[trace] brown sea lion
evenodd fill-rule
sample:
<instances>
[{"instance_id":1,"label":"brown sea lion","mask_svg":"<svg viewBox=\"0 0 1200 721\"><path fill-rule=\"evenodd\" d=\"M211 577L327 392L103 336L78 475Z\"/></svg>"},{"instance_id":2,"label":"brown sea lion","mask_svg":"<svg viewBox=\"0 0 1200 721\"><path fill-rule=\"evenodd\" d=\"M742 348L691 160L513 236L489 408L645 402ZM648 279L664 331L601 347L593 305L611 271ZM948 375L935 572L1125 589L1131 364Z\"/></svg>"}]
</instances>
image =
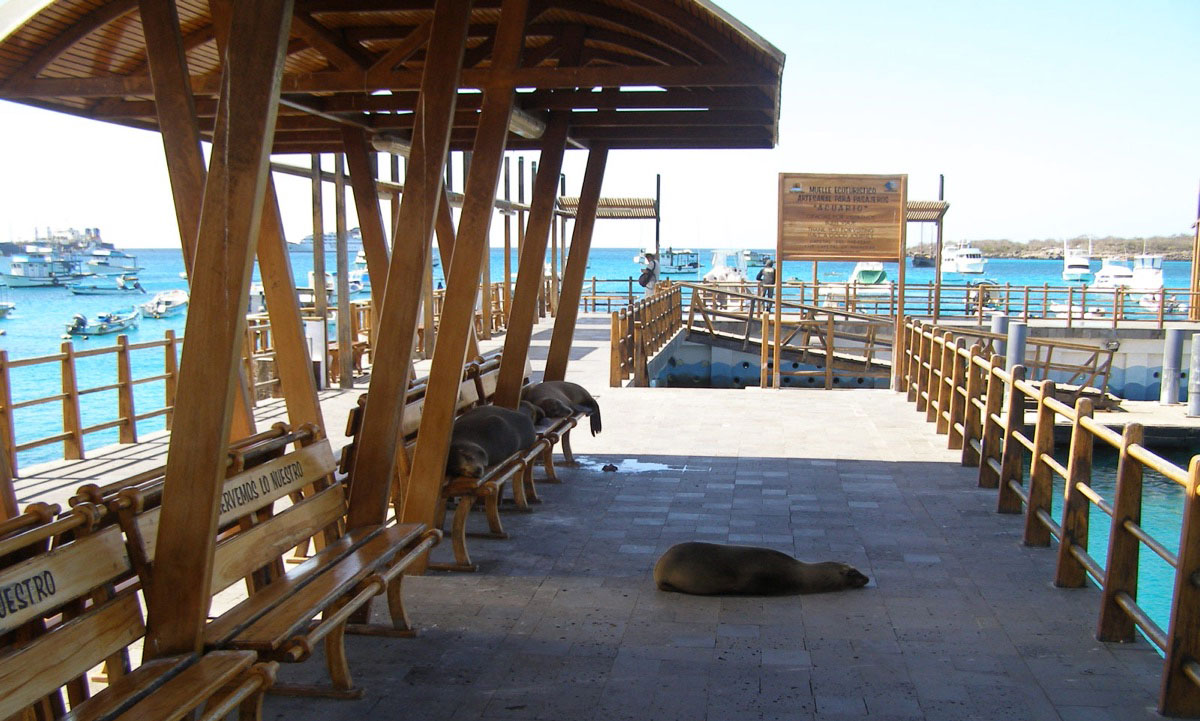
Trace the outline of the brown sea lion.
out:
<instances>
[{"instance_id":1,"label":"brown sea lion","mask_svg":"<svg viewBox=\"0 0 1200 721\"><path fill-rule=\"evenodd\" d=\"M522 393L522 398L540 407L548 417L566 417L577 411L586 413L590 419L590 427L593 437L601 432L601 416L598 404L588 391L578 384L566 381L546 381L529 387Z\"/></svg>"},{"instance_id":2,"label":"brown sea lion","mask_svg":"<svg viewBox=\"0 0 1200 721\"><path fill-rule=\"evenodd\" d=\"M523 412L501 407L488 405L469 409L454 421L445 475L453 477L462 476L477 478L482 477L487 467L500 462L517 451L531 446L536 438L532 420Z\"/></svg>"},{"instance_id":3,"label":"brown sea lion","mask_svg":"<svg viewBox=\"0 0 1200 721\"><path fill-rule=\"evenodd\" d=\"M773 595L816 593L863 587L869 582L868 577L849 565L838 562L805 563L777 550L757 547L696 542L684 542L671 547L658 559L653 572L654 581L660 590L700 595L730 594Z\"/></svg>"},{"instance_id":4,"label":"brown sea lion","mask_svg":"<svg viewBox=\"0 0 1200 721\"><path fill-rule=\"evenodd\" d=\"M526 400L521 400L517 409L529 416L535 426L545 419L546 415L542 408Z\"/></svg>"}]
</instances>

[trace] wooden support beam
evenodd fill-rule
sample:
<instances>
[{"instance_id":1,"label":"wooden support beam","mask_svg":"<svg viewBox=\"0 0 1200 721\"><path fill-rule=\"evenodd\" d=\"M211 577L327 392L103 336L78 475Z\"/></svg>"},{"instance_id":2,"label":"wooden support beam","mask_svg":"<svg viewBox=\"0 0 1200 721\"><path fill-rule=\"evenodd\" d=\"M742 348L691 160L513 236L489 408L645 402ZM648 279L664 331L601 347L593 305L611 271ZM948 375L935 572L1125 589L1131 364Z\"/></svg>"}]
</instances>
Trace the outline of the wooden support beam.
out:
<instances>
[{"instance_id":1,"label":"wooden support beam","mask_svg":"<svg viewBox=\"0 0 1200 721\"><path fill-rule=\"evenodd\" d=\"M387 74L393 71L396 66L406 61L428 42L432 21L426 21L412 30L412 32L397 45L392 47L386 52L368 69L367 76L370 81L376 74Z\"/></svg>"},{"instance_id":2,"label":"wooden support beam","mask_svg":"<svg viewBox=\"0 0 1200 721\"><path fill-rule=\"evenodd\" d=\"M376 183L370 161L371 148L365 130L347 127L342 129L353 194L362 237L362 244L371 281L371 295L374 306L378 308L382 306L389 262L389 252Z\"/></svg>"},{"instance_id":3,"label":"wooden support beam","mask_svg":"<svg viewBox=\"0 0 1200 721\"><path fill-rule=\"evenodd\" d=\"M245 321L244 307L267 180L269 155L292 8L292 0L264 0L235 4L223 75L220 120L204 194L193 283L193 301L188 316L174 423L168 455L157 549L161 557L172 561L156 568L155 582L148 591L148 631L145 648L151 656L202 651L210 599L211 571L220 491L225 472L232 404Z\"/></svg>"},{"instance_id":4,"label":"wooden support beam","mask_svg":"<svg viewBox=\"0 0 1200 721\"><path fill-rule=\"evenodd\" d=\"M349 44L346 40L313 19L312 15L306 12L297 12L292 21L292 32L306 42L314 49L323 55L333 65L343 70L355 70L365 68L371 64L371 59L359 46Z\"/></svg>"},{"instance_id":5,"label":"wooden support beam","mask_svg":"<svg viewBox=\"0 0 1200 721\"><path fill-rule=\"evenodd\" d=\"M487 248L494 201L499 180L516 86L510 72L519 65L530 0L504 0L497 29L491 76L484 88L484 102L464 194L464 203L455 250L449 273L437 348L430 371L423 412L402 514L402 521L432 523L441 487L445 478L446 461L462 369L471 333L482 257Z\"/></svg>"},{"instance_id":6,"label":"wooden support beam","mask_svg":"<svg viewBox=\"0 0 1200 721\"><path fill-rule=\"evenodd\" d=\"M455 248L457 235L454 224L449 194L450 190L446 189L439 207L435 226L443 273L449 288L449 275ZM478 341L472 325L472 332L469 342L469 353L472 357L478 354ZM427 342L425 351L427 356L431 356L435 343ZM426 327L427 339L436 336L429 336L429 326Z\"/></svg>"},{"instance_id":7,"label":"wooden support beam","mask_svg":"<svg viewBox=\"0 0 1200 721\"><path fill-rule=\"evenodd\" d=\"M344 390L353 389L353 373L352 348L354 340L351 329L353 323L349 292L347 239L348 229L345 196L345 158L343 153L336 153L335 158L335 213L336 243L335 252L337 312L336 336L338 353L334 361L337 365L338 371L339 387Z\"/></svg>"},{"instance_id":8,"label":"wooden support beam","mask_svg":"<svg viewBox=\"0 0 1200 721\"><path fill-rule=\"evenodd\" d=\"M421 99L417 107L413 141L406 172L404 193L394 233L394 243L388 276L402 281L389 285L379 317L376 354L388 362L374 364L358 447L347 522L350 528L379 523L385 520L397 454L405 396L412 363L412 349L420 303L420 284L410 281L419 276L425 264L442 195L442 171L446 162L470 16L470 0L437 0L428 53L421 81Z\"/></svg>"},{"instance_id":9,"label":"wooden support beam","mask_svg":"<svg viewBox=\"0 0 1200 721\"><path fill-rule=\"evenodd\" d=\"M176 213L185 267L189 280L194 277L193 273L207 171L202 151L193 98L188 83L187 67L175 3L158 0L142 0L140 11L147 44L147 57L154 84L160 131L163 139L168 172ZM249 390L243 367L239 365L237 370L238 386L230 434L233 440L254 435L255 426Z\"/></svg>"},{"instance_id":10,"label":"wooden support beam","mask_svg":"<svg viewBox=\"0 0 1200 721\"><path fill-rule=\"evenodd\" d=\"M552 115L543 138L543 146L533 187L528 224L518 263L517 281L508 323L494 403L513 408L517 407L533 326L536 320L538 293L542 285L543 268L559 177L567 139L568 115L559 112Z\"/></svg>"},{"instance_id":11,"label":"wooden support beam","mask_svg":"<svg viewBox=\"0 0 1200 721\"><path fill-rule=\"evenodd\" d=\"M316 424L324 433L325 428L312 369L307 339L303 327L294 277L286 242L282 216L273 180L268 175L257 251L257 255L276 358L276 368L290 423L294 428L309 423Z\"/></svg>"},{"instance_id":12,"label":"wooden support beam","mask_svg":"<svg viewBox=\"0 0 1200 721\"><path fill-rule=\"evenodd\" d=\"M544 380L564 380L568 362L570 347L577 318L579 305L608 153L607 147L598 146L589 151L570 248L563 275L562 290L544 374Z\"/></svg>"}]
</instances>

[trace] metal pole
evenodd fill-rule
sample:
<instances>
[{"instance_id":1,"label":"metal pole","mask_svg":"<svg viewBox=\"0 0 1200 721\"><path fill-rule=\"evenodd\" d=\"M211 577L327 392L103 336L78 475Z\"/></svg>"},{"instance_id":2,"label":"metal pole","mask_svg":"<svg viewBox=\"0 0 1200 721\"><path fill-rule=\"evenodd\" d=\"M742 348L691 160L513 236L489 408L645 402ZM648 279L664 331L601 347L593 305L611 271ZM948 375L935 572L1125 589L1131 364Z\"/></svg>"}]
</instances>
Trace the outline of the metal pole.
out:
<instances>
[{"instance_id":1,"label":"metal pole","mask_svg":"<svg viewBox=\"0 0 1200 721\"><path fill-rule=\"evenodd\" d=\"M1180 366L1183 343L1183 330L1178 328L1166 329L1160 380L1160 405L1171 405L1179 402L1179 395Z\"/></svg>"},{"instance_id":2,"label":"metal pole","mask_svg":"<svg viewBox=\"0 0 1200 721\"><path fill-rule=\"evenodd\" d=\"M1188 382L1188 404L1187 417L1200 417L1200 333L1195 333L1192 337Z\"/></svg>"},{"instance_id":3,"label":"metal pole","mask_svg":"<svg viewBox=\"0 0 1200 721\"><path fill-rule=\"evenodd\" d=\"M943 248L943 215L939 215L936 225L936 238L934 258L935 269L934 290L934 306L932 310L933 321L936 325L940 315L941 291L942 277L941 268ZM944 201L944 174L939 174L939 186L938 201Z\"/></svg>"},{"instance_id":4,"label":"metal pole","mask_svg":"<svg viewBox=\"0 0 1200 721\"><path fill-rule=\"evenodd\" d=\"M1005 368L1010 370L1017 365L1024 365L1028 328L1026 322L1013 320L1009 324L1005 355L1006 363Z\"/></svg>"},{"instance_id":5,"label":"metal pole","mask_svg":"<svg viewBox=\"0 0 1200 721\"><path fill-rule=\"evenodd\" d=\"M999 335L1007 335L1009 328L1009 317L1002 313L994 313L991 318L990 332ZM1003 356L1006 352L1006 344L1003 340L997 342L996 353Z\"/></svg>"},{"instance_id":6,"label":"metal pole","mask_svg":"<svg viewBox=\"0 0 1200 721\"><path fill-rule=\"evenodd\" d=\"M660 219L661 197L661 174L656 174L655 218L655 253L656 259L659 258L660 248Z\"/></svg>"}]
</instances>

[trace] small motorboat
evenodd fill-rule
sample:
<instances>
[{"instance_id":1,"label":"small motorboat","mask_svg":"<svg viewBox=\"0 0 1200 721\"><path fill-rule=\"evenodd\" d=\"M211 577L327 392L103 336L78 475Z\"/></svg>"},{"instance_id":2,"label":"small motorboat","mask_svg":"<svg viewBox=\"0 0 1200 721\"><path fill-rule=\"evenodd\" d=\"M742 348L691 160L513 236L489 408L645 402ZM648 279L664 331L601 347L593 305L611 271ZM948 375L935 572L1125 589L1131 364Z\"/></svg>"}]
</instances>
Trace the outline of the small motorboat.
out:
<instances>
[{"instance_id":1,"label":"small motorboat","mask_svg":"<svg viewBox=\"0 0 1200 721\"><path fill-rule=\"evenodd\" d=\"M148 302L142 304L141 309L145 316L158 319L176 316L182 313L186 308L189 302L189 297L186 291L179 289L157 292Z\"/></svg>"},{"instance_id":2,"label":"small motorboat","mask_svg":"<svg viewBox=\"0 0 1200 721\"><path fill-rule=\"evenodd\" d=\"M726 283L747 282L745 259L740 250L713 250L711 257L711 268L701 279L706 283Z\"/></svg>"},{"instance_id":3,"label":"small motorboat","mask_svg":"<svg viewBox=\"0 0 1200 721\"><path fill-rule=\"evenodd\" d=\"M1174 295L1164 295L1162 291L1158 290L1140 295L1137 302L1142 309L1151 313L1157 314L1160 310L1164 313L1180 313L1187 309Z\"/></svg>"},{"instance_id":4,"label":"small motorboat","mask_svg":"<svg viewBox=\"0 0 1200 721\"><path fill-rule=\"evenodd\" d=\"M1128 288L1133 285L1134 279L1133 270L1122 257L1104 257L1102 261L1102 266L1095 276L1093 281L1088 287L1092 289L1110 290L1118 288Z\"/></svg>"},{"instance_id":5,"label":"small motorboat","mask_svg":"<svg viewBox=\"0 0 1200 721\"><path fill-rule=\"evenodd\" d=\"M100 314L93 319L88 319L84 314L75 314L70 323L66 324L66 334L73 336L84 336L109 334L119 332L137 327L141 315L140 308L128 308Z\"/></svg>"},{"instance_id":6,"label":"small motorboat","mask_svg":"<svg viewBox=\"0 0 1200 721\"><path fill-rule=\"evenodd\" d=\"M126 275L108 276L115 281L110 283L98 281L76 283L69 286L71 293L77 295L123 295L129 293L146 293L136 275L124 274Z\"/></svg>"},{"instance_id":7,"label":"small motorboat","mask_svg":"<svg viewBox=\"0 0 1200 721\"><path fill-rule=\"evenodd\" d=\"M1064 240L1064 261L1062 275L1063 280L1069 282L1086 282L1092 278L1092 272L1090 266L1091 251L1071 247Z\"/></svg>"}]
</instances>

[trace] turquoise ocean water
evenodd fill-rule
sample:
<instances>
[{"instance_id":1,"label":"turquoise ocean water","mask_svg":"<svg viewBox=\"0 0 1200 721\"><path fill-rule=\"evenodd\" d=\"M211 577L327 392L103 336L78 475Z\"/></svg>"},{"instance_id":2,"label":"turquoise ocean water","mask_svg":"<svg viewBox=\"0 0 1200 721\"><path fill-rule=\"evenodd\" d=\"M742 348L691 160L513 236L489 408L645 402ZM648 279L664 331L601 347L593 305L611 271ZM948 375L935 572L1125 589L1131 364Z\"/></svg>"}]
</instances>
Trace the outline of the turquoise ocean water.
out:
<instances>
[{"instance_id":1,"label":"turquoise ocean water","mask_svg":"<svg viewBox=\"0 0 1200 721\"><path fill-rule=\"evenodd\" d=\"M107 296L75 296L64 288L9 288L6 298L16 304L16 310L0 323L0 346L11 360L59 353L66 324L76 312L90 316L144 300L161 290L187 287L179 275L184 267L179 249L135 250L140 267L139 278L148 295L126 299ZM1147 470L1144 524L1170 548L1176 548L1183 492L1174 484ZM989 259L984 277L1002 284L1061 286L1062 261ZM625 291L641 269L635 262L636 248L596 248L592 251L585 277L611 281L598 284L599 290ZM1159 624L1166 625L1174 572L1151 552L1143 549L1142 593L1139 598ZM13 402L59 393L60 381L57 364L47 364L34 367L11 369ZM15 410L17 443L61 433L61 406L58 402ZM111 384L116 378L114 354L78 360L79 388L88 388ZM84 427L117 418L117 398L114 390L85 395L82 405ZM157 320L143 317L139 328L128 333L131 344L162 339L167 328L183 336L186 317ZM163 371L162 350L134 351L132 360L134 378L153 376ZM163 406L164 387L160 381L136 386L135 406L139 414ZM1110 499L1116 464L1115 455L1097 450L1096 487ZM1190 278L1190 262L1168 261L1164 263L1164 285L1169 289L1186 288ZM1107 542L1107 516L1093 511L1091 552L1103 563ZM53 444L19 453L21 467L61 457L61 444ZM846 280L854 263L830 262L817 267L821 282ZM782 269L784 278L811 281L813 270L810 262L785 262ZM293 271L299 285L306 285L312 252L292 252ZM72 340L76 351L115 345L115 335ZM908 285L933 283L933 268L907 268ZM85 447L94 448L117 441L115 429L88 435ZM496 282L503 278L503 249L491 249L491 277ZM671 277L683 280L697 280L710 265L709 251L698 250L702 266L697 275ZM152 418L138 423L139 434L163 429L162 418ZM884 264L890 278L897 278L897 264ZM1187 465L1187 454L1177 454L1171 458L1176 464ZM1056 504L1062 496L1061 485L1055 493ZM516 269L517 259L514 251L511 268ZM440 266L434 276L442 281ZM327 257L327 266L333 266L333 257ZM751 279L758 270L750 268Z\"/></svg>"}]
</instances>

